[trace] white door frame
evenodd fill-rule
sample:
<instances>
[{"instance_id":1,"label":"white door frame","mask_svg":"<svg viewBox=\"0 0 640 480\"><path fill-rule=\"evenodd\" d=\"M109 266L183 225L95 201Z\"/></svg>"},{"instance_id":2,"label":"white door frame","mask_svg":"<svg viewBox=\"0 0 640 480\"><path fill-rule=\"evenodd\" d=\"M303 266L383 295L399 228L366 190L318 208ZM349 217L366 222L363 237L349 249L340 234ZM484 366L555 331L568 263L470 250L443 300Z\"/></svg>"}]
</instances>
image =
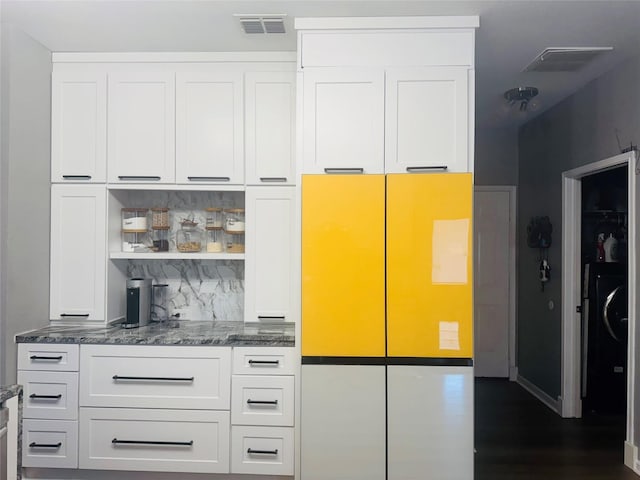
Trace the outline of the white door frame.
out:
<instances>
[{"instance_id":1,"label":"white door frame","mask_svg":"<svg viewBox=\"0 0 640 480\"><path fill-rule=\"evenodd\" d=\"M508 352L509 360L509 379L515 382L517 378L516 333L516 297L516 233L517 229L516 225L517 203L517 187L508 185L504 186L495 186L474 186L474 192L509 192L509 298L509 313L508 317L509 339L509 347Z\"/></svg>"},{"instance_id":2,"label":"white door frame","mask_svg":"<svg viewBox=\"0 0 640 480\"><path fill-rule=\"evenodd\" d=\"M638 285L638 276L636 246L638 235L636 221L636 151L631 151L573 169L562 173L563 216L562 225L562 358L561 413L562 417L582 417L582 404L580 396L581 316L575 307L581 304L581 179L585 176L623 166L628 164L628 283L630 287ZM628 288L628 322L629 333L627 371L627 425L626 442L627 446L633 446L634 426L635 357L636 347L635 333L636 329L636 288ZM632 468L627 462L627 454L624 462Z\"/></svg>"}]
</instances>

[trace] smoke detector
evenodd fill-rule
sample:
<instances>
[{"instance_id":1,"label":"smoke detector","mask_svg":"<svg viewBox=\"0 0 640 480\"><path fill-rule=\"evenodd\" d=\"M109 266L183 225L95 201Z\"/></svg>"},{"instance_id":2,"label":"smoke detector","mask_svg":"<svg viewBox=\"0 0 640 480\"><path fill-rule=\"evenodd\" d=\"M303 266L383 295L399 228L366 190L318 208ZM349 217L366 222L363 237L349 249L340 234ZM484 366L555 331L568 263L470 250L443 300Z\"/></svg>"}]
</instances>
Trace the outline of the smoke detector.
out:
<instances>
[{"instance_id":1,"label":"smoke detector","mask_svg":"<svg viewBox=\"0 0 640 480\"><path fill-rule=\"evenodd\" d=\"M284 21L286 14L235 14L234 17L238 18L239 22L244 33L249 35L258 34L282 34L286 33Z\"/></svg>"},{"instance_id":2,"label":"smoke detector","mask_svg":"<svg viewBox=\"0 0 640 480\"><path fill-rule=\"evenodd\" d=\"M545 49L537 55L531 63L524 68L523 72L566 72L577 71L603 53L613 50L613 47L550 47Z\"/></svg>"},{"instance_id":3,"label":"smoke detector","mask_svg":"<svg viewBox=\"0 0 640 480\"><path fill-rule=\"evenodd\" d=\"M504 98L508 101L511 106L519 102L519 111L526 111L528 106L529 101L533 98L538 95L538 89L535 87L517 87L506 91L504 94Z\"/></svg>"}]
</instances>

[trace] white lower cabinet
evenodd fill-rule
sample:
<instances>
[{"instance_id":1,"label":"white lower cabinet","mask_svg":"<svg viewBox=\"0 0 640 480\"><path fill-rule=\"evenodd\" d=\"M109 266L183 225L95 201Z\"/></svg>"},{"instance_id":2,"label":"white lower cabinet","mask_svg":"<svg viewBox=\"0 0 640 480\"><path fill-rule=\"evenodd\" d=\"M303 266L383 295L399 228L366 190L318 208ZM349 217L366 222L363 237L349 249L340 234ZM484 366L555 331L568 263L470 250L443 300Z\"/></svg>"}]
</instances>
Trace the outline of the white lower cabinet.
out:
<instances>
[{"instance_id":1,"label":"white lower cabinet","mask_svg":"<svg viewBox=\"0 0 640 480\"><path fill-rule=\"evenodd\" d=\"M233 426L231 434L231 473L250 474L294 475L294 429L289 427Z\"/></svg>"},{"instance_id":2,"label":"white lower cabinet","mask_svg":"<svg viewBox=\"0 0 640 480\"><path fill-rule=\"evenodd\" d=\"M229 473L229 411L212 411L141 409L82 408L80 410L80 436L82 440L79 451L79 467L87 469L129 470L202 473Z\"/></svg>"},{"instance_id":3,"label":"white lower cabinet","mask_svg":"<svg viewBox=\"0 0 640 480\"><path fill-rule=\"evenodd\" d=\"M78 408L78 372L53 372L31 371L19 371L17 378L19 384L23 385L23 417L30 419L46 419L77 420Z\"/></svg>"},{"instance_id":4,"label":"white lower cabinet","mask_svg":"<svg viewBox=\"0 0 640 480\"><path fill-rule=\"evenodd\" d=\"M294 426L294 376L250 376L234 375L232 381L232 424L237 425L259 425Z\"/></svg>"},{"instance_id":5,"label":"white lower cabinet","mask_svg":"<svg viewBox=\"0 0 640 480\"><path fill-rule=\"evenodd\" d=\"M22 444L22 467L70 468L78 468L78 421L48 420L25 419L23 421Z\"/></svg>"}]
</instances>

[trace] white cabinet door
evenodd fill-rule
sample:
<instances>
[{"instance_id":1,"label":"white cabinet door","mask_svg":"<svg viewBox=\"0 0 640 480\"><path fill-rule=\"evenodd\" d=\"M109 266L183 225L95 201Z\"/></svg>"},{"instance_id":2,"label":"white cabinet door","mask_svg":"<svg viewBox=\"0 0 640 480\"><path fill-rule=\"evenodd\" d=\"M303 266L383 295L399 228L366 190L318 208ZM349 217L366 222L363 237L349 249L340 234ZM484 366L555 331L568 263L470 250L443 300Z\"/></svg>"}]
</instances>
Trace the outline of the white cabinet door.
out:
<instances>
[{"instance_id":1,"label":"white cabinet door","mask_svg":"<svg viewBox=\"0 0 640 480\"><path fill-rule=\"evenodd\" d=\"M421 68L387 69L386 82L385 167L386 173L399 173L436 171L469 172L468 152L469 118L468 67L425 67Z\"/></svg>"},{"instance_id":2,"label":"white cabinet door","mask_svg":"<svg viewBox=\"0 0 640 480\"><path fill-rule=\"evenodd\" d=\"M295 187L248 187L246 191L246 219L247 223L245 265L245 321L253 322L262 320L295 321L293 317L292 254L293 248L295 203L294 199Z\"/></svg>"},{"instance_id":3,"label":"white cabinet door","mask_svg":"<svg viewBox=\"0 0 640 480\"><path fill-rule=\"evenodd\" d=\"M52 93L51 182L106 182L107 93L105 73L96 72L78 73L67 73L53 72L52 77Z\"/></svg>"},{"instance_id":4,"label":"white cabinet door","mask_svg":"<svg viewBox=\"0 0 640 480\"><path fill-rule=\"evenodd\" d=\"M273 184L295 184L295 72L252 72L245 75L245 141L246 183L250 185Z\"/></svg>"},{"instance_id":5,"label":"white cabinet door","mask_svg":"<svg viewBox=\"0 0 640 480\"><path fill-rule=\"evenodd\" d=\"M438 480L473 479L474 450L473 439L473 367L407 366L387 366L388 480L423 480L427 471L429 479Z\"/></svg>"},{"instance_id":6,"label":"white cabinet door","mask_svg":"<svg viewBox=\"0 0 640 480\"><path fill-rule=\"evenodd\" d=\"M150 182L173 183L175 178L175 80L174 73L158 72L132 73L121 72L109 74L108 87L108 182Z\"/></svg>"},{"instance_id":7,"label":"white cabinet door","mask_svg":"<svg viewBox=\"0 0 640 480\"><path fill-rule=\"evenodd\" d=\"M324 68L322 69L304 69L303 78L303 173L384 173L384 71L380 69L366 69Z\"/></svg>"},{"instance_id":8,"label":"white cabinet door","mask_svg":"<svg viewBox=\"0 0 640 480\"><path fill-rule=\"evenodd\" d=\"M178 73L176 80L176 178L178 183L221 183L240 184L244 183L243 151L242 73Z\"/></svg>"},{"instance_id":9,"label":"white cabinet door","mask_svg":"<svg viewBox=\"0 0 640 480\"><path fill-rule=\"evenodd\" d=\"M381 365L368 366L354 365L302 365L301 388L301 477L305 480L382 480L386 479L385 416L385 367ZM421 472L431 472L431 467ZM466 479L472 477L458 477Z\"/></svg>"},{"instance_id":10,"label":"white cabinet door","mask_svg":"<svg viewBox=\"0 0 640 480\"><path fill-rule=\"evenodd\" d=\"M72 320L105 321L106 235L105 219L106 213L106 190L104 186L90 185L53 185L51 197L51 251L50 290L50 320Z\"/></svg>"}]
</instances>

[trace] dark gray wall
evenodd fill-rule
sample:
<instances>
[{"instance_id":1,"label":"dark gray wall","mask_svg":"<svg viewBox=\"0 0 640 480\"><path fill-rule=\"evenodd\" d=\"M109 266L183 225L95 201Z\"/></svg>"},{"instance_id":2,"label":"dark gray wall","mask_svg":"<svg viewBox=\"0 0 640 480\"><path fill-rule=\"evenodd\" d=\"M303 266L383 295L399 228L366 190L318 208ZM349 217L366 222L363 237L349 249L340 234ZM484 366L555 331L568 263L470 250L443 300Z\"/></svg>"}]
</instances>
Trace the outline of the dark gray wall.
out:
<instances>
[{"instance_id":1,"label":"dark gray wall","mask_svg":"<svg viewBox=\"0 0 640 480\"><path fill-rule=\"evenodd\" d=\"M561 175L564 171L616 155L620 153L616 137L616 130L622 144L640 143L640 57L636 57L588 84L571 97L520 128L518 142L519 157L518 226L518 360L519 374L539 387L555 399L561 394L561 262L562 192ZM549 251L552 278L542 293L537 277L538 250L526 247L526 229L531 216L549 215L553 226L553 243ZM553 311L548 308L549 299L556 303Z\"/></svg>"},{"instance_id":2,"label":"dark gray wall","mask_svg":"<svg viewBox=\"0 0 640 480\"><path fill-rule=\"evenodd\" d=\"M476 129L475 140L474 183L478 185L516 185L518 181L518 132L516 128Z\"/></svg>"},{"instance_id":3,"label":"dark gray wall","mask_svg":"<svg viewBox=\"0 0 640 480\"><path fill-rule=\"evenodd\" d=\"M2 325L4 336L1 353L4 360L4 382L14 384L16 376L16 348L12 340L16 333L48 325L49 282L50 164L50 97L51 52L21 31L3 24L2 44L2 150L3 174L7 187L2 189L2 201L6 220L0 232L4 246L3 269L5 275Z\"/></svg>"}]
</instances>

